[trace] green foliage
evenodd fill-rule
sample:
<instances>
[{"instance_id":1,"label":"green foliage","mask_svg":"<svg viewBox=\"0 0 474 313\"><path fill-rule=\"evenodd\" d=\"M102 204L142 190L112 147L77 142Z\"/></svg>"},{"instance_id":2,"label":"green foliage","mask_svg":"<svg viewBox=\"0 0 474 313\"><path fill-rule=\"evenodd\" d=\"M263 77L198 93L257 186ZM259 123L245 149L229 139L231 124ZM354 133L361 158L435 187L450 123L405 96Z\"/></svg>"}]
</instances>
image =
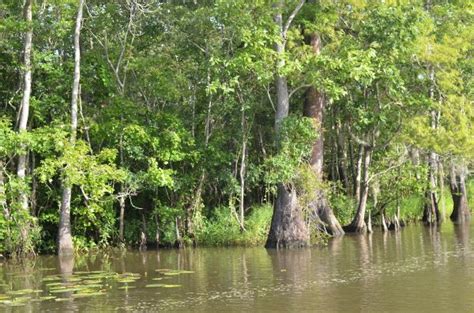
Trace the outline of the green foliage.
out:
<instances>
[{"instance_id":1,"label":"green foliage","mask_svg":"<svg viewBox=\"0 0 474 313\"><path fill-rule=\"evenodd\" d=\"M291 116L285 119L281 127L281 131L279 135L279 145L278 152L273 156L265 160L263 167L264 177L266 184L271 185L275 185L281 182L289 184L294 182L297 177L299 167L309 159L313 143L316 138L315 126L310 118Z\"/></svg>"},{"instance_id":2,"label":"green foliage","mask_svg":"<svg viewBox=\"0 0 474 313\"><path fill-rule=\"evenodd\" d=\"M213 218L204 222L204 226L197 235L197 240L198 244L205 245L228 246L233 245L250 246L263 245L267 237L270 225L273 210L271 206L266 205L253 207L246 220L246 231L241 232L239 224L232 212L233 208L225 207L218 208Z\"/></svg>"},{"instance_id":3,"label":"green foliage","mask_svg":"<svg viewBox=\"0 0 474 313\"><path fill-rule=\"evenodd\" d=\"M53 252L55 248L62 186L72 187L71 213L74 242L78 250L98 249L119 242L119 202L124 200L125 210L124 244L138 245L143 232L149 244L159 236L161 245L174 245L179 233L186 243L255 245L264 243L277 187L281 182L296 187L301 207L306 207L320 188L325 190L335 214L342 224L349 223L356 207L354 194L359 143L371 146L373 154L369 170L370 188L368 207L375 218L382 208L391 216L399 204L405 220L419 218L427 175L426 157L430 151L436 152L443 163L460 162L471 168L474 163L472 49L473 30L472 5L465 1L432 3L429 8L420 2L306 1L287 30L284 42L273 17L281 9L285 22L299 1L285 1L280 8L271 1L223 0L215 1L88 1L81 35L81 85L76 143L70 143L70 98L74 64L71 38L78 2L54 0L35 5L33 12L33 82L28 131L16 132L22 94L18 86L22 72L22 38L27 26L22 17L22 2L8 1L0 5L0 164L4 179L0 196L0 252L16 252L24 244L43 252ZM285 119L277 138L274 129L275 75L284 75L288 84L290 99L289 117ZM313 125L311 119L300 117L308 86L324 94L325 102L323 125ZM320 135L324 140L324 177L316 177L308 164L312 146ZM242 233L234 213L243 186L246 231ZM28 155L28 168L25 181L17 179L16 164L19 152ZM21 212L18 200L20 192L29 195L30 213ZM322 41L317 54L307 42L313 33ZM20 232L22 226L31 228L31 236L23 244ZM283 53L275 53L275 43L286 44ZM419 155L415 163L408 154L416 150ZM312 240L324 242L325 238L316 233ZM432 126L432 112L437 114L436 127Z\"/></svg>"},{"instance_id":4,"label":"green foliage","mask_svg":"<svg viewBox=\"0 0 474 313\"><path fill-rule=\"evenodd\" d=\"M332 209L336 217L341 224L342 225L348 225L351 221L354 215L357 204L354 198L346 194L344 188L340 182L335 182L330 185L328 195L328 199Z\"/></svg>"}]
</instances>

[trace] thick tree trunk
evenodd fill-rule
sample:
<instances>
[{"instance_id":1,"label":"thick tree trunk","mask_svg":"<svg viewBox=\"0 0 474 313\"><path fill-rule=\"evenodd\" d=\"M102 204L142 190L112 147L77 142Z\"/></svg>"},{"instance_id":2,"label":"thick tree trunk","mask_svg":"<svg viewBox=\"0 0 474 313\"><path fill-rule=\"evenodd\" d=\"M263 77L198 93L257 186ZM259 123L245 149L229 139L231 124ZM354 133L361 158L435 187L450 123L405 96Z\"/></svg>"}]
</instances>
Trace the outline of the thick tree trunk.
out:
<instances>
[{"instance_id":1,"label":"thick tree trunk","mask_svg":"<svg viewBox=\"0 0 474 313\"><path fill-rule=\"evenodd\" d=\"M364 165L362 170L363 182L361 186L360 195L356 214L352 222L348 225L344 227L345 232L350 232L365 233L367 230L367 226L365 220L365 214L367 205L367 201L369 192L369 168L371 160L372 150L368 147L363 147L363 160Z\"/></svg>"},{"instance_id":2,"label":"thick tree trunk","mask_svg":"<svg viewBox=\"0 0 474 313\"><path fill-rule=\"evenodd\" d=\"M451 168L450 181L450 188L453 201L453 210L450 218L454 223L458 223L460 224L470 220L470 211L468 203L468 198L466 186L466 170L465 166L459 166L458 168L453 164Z\"/></svg>"},{"instance_id":3,"label":"thick tree trunk","mask_svg":"<svg viewBox=\"0 0 474 313\"><path fill-rule=\"evenodd\" d=\"M312 169L319 181L323 181L324 142L323 127L323 120L325 104L325 99L324 95L313 87L309 87L306 93L306 98L304 106L304 115L313 119L317 128L318 137L313 145L310 163ZM325 228L331 235L336 236L344 234L344 232L340 224L336 218L326 198L325 191L315 185L313 201L312 200L309 205L310 210L319 220L325 224ZM320 51L321 43L320 36L314 33L310 37L310 43L314 53L318 55Z\"/></svg>"},{"instance_id":4,"label":"thick tree trunk","mask_svg":"<svg viewBox=\"0 0 474 313\"><path fill-rule=\"evenodd\" d=\"M73 147L76 141L78 118L77 114L78 110L79 86L80 82L80 35L82 20L84 0L79 0L79 4L76 21L74 36L74 47L75 51L74 74L72 90L71 107L71 127L70 142ZM58 254L61 255L72 254L74 251L71 229L70 214L71 198L72 190L71 186L63 181L63 191L60 212L60 216L58 236Z\"/></svg>"},{"instance_id":5,"label":"thick tree trunk","mask_svg":"<svg viewBox=\"0 0 474 313\"><path fill-rule=\"evenodd\" d=\"M293 186L286 186L281 182L278 187L277 198L274 207L270 231L268 237L265 248L286 248L301 247L309 245L309 232L304 220L303 214L297 200L296 192ZM275 126L277 141L277 146L279 145L281 124L288 115L289 109L289 96L287 82L286 78L277 73L276 83L277 105L275 119ZM282 56L284 49L285 36L283 27L282 14L278 13L275 17L275 21L281 30L281 42L276 44L275 49L277 53L281 56L278 66L279 71L284 65L284 60ZM282 5L283 1L279 4Z\"/></svg>"},{"instance_id":6,"label":"thick tree trunk","mask_svg":"<svg viewBox=\"0 0 474 313\"><path fill-rule=\"evenodd\" d=\"M68 255L73 254L74 250L71 231L70 214L71 188L69 187L63 187L62 198L60 212L60 217L58 235L58 255Z\"/></svg>"},{"instance_id":7,"label":"thick tree trunk","mask_svg":"<svg viewBox=\"0 0 474 313\"><path fill-rule=\"evenodd\" d=\"M295 248L308 246L309 242L309 232L304 221L301 210L298 203L295 189L292 187L288 187L281 184L278 187L278 193L274 208L270 232L265 247L268 248Z\"/></svg>"}]
</instances>

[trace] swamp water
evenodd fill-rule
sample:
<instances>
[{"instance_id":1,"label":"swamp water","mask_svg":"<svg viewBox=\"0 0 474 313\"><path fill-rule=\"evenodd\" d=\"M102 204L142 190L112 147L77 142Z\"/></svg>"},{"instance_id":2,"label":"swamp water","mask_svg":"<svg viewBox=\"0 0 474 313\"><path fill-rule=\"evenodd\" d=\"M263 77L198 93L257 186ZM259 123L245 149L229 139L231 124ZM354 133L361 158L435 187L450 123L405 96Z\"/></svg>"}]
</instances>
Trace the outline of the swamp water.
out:
<instances>
[{"instance_id":1,"label":"swamp water","mask_svg":"<svg viewBox=\"0 0 474 313\"><path fill-rule=\"evenodd\" d=\"M206 248L136 252L126 252L114 254L83 255L74 259L59 259L53 256L41 256L21 264L9 262L0 263L0 312L227 312L464 312L474 312L474 226L461 227L446 223L438 229L431 229L418 225L409 226L398 233L383 234L379 232L365 236L348 236L330 241L327 247L285 251L266 250L262 248Z\"/></svg>"}]
</instances>

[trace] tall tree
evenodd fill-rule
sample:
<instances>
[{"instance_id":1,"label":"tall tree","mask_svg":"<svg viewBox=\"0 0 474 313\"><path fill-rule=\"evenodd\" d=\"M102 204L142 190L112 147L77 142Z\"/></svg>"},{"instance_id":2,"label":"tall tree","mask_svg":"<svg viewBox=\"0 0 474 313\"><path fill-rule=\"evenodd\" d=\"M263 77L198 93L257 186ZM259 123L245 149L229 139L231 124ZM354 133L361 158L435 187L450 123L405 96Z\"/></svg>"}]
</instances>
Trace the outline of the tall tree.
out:
<instances>
[{"instance_id":1,"label":"tall tree","mask_svg":"<svg viewBox=\"0 0 474 313\"><path fill-rule=\"evenodd\" d=\"M74 35L74 69L71 102L71 122L70 137L69 141L72 149L76 143L78 120L78 105L80 85L80 66L81 62L80 41L80 36L82 23L84 0L79 0L78 9L76 19ZM74 251L70 218L72 185L67 180L67 174L63 176L62 186L63 190L60 211L60 215L58 235L58 254L63 255L72 254Z\"/></svg>"},{"instance_id":2,"label":"tall tree","mask_svg":"<svg viewBox=\"0 0 474 313\"><path fill-rule=\"evenodd\" d=\"M306 97L304 107L304 115L313 119L316 126L316 129L318 136L313 145L310 162L311 168L313 172L321 183L323 180L324 137L323 130L323 119L326 100L324 94L318 90L314 86L310 86L306 92ZM314 194L314 198L309 204L310 210L315 213L320 220L325 224L325 228L331 235L336 236L344 234L344 232L333 212L330 206L323 189L319 186L315 186ZM316 33L312 33L310 36L310 43L312 50L315 55L319 55L321 47L321 37Z\"/></svg>"},{"instance_id":3,"label":"tall tree","mask_svg":"<svg viewBox=\"0 0 474 313\"><path fill-rule=\"evenodd\" d=\"M302 211L299 205L295 188L290 184L279 183L277 188L277 198L274 205L274 210L269 235L265 246L268 248L286 248L307 246L309 243L309 231L304 221ZM306 1L303 0L298 3L296 7L289 16L285 24L283 22L282 10L284 9L284 1L280 1L276 6L276 12L274 20L278 27L280 36L279 41L275 45L275 49L278 56L277 75L275 84L276 90L276 105L275 128L277 139L277 146L279 143L282 124L289 112L289 96L287 78L281 73L285 63L285 49L287 38L288 30L293 20L303 6Z\"/></svg>"},{"instance_id":4,"label":"tall tree","mask_svg":"<svg viewBox=\"0 0 474 313\"><path fill-rule=\"evenodd\" d=\"M32 0L25 0L23 9L24 19L27 25L26 31L24 36L23 57L23 64L24 68L23 79L23 94L20 109L20 115L18 129L20 133L25 133L27 130L29 115L32 80L32 65L31 61L32 49L33 27L32 22ZM26 179L27 161L27 150L25 146L23 146L18 158L17 173L19 180L23 182L22 190L20 190L19 199L19 206L25 217L29 217L28 198L25 180ZM22 221L21 230L21 238L22 242L20 246L22 252L27 253L30 248L28 242L29 235L30 221L28 220Z\"/></svg>"}]
</instances>

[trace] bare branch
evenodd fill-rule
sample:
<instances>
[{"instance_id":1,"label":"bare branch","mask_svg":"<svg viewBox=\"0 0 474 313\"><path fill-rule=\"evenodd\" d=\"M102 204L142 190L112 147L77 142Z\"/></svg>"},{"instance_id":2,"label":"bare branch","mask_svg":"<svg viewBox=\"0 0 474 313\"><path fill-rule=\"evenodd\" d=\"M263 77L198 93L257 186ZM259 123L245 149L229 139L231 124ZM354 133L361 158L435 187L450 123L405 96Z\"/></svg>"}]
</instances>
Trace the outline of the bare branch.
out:
<instances>
[{"instance_id":1,"label":"bare branch","mask_svg":"<svg viewBox=\"0 0 474 313\"><path fill-rule=\"evenodd\" d=\"M347 130L353 140L360 145L361 145L366 148L372 148L372 145L366 141L365 141L361 139L352 132L348 126L347 129Z\"/></svg>"},{"instance_id":2,"label":"bare branch","mask_svg":"<svg viewBox=\"0 0 474 313\"><path fill-rule=\"evenodd\" d=\"M268 98L272 107L273 111L276 112L275 104L274 103L271 96L270 91L268 86L265 87L265 88L267 95Z\"/></svg>"},{"instance_id":3,"label":"bare branch","mask_svg":"<svg viewBox=\"0 0 474 313\"><path fill-rule=\"evenodd\" d=\"M390 171L400 167L404 165L406 161L405 157L403 155L399 163L396 164L389 167L388 168L373 175L368 179L366 183L368 184L371 181L377 177L382 175Z\"/></svg>"},{"instance_id":4,"label":"bare branch","mask_svg":"<svg viewBox=\"0 0 474 313\"><path fill-rule=\"evenodd\" d=\"M306 88L312 87L312 85L310 84L305 84L303 85L302 85L292 90L289 95L289 99L291 99L291 98L295 93L301 89Z\"/></svg>"},{"instance_id":5,"label":"bare branch","mask_svg":"<svg viewBox=\"0 0 474 313\"><path fill-rule=\"evenodd\" d=\"M300 1L288 18L283 29L282 34L283 37L286 43L287 33L294 19L301 9L306 1L307 0L300 0Z\"/></svg>"}]
</instances>

